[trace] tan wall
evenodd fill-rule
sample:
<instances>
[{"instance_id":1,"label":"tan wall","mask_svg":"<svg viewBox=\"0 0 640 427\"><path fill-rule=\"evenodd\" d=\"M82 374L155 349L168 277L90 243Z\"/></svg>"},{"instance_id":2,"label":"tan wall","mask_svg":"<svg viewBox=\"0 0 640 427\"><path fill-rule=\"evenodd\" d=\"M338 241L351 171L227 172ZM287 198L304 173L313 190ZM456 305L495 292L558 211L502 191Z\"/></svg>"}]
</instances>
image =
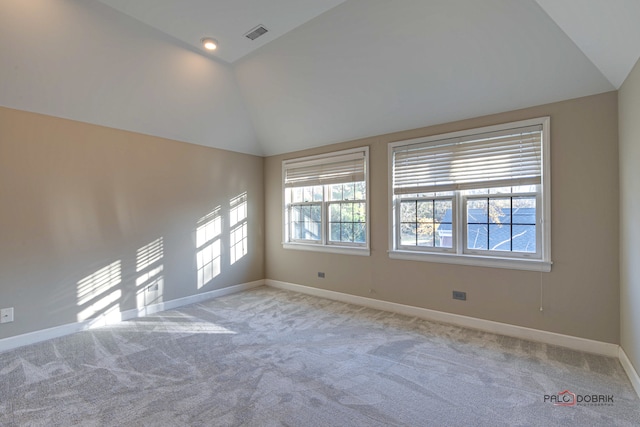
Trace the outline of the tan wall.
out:
<instances>
[{"instance_id":1,"label":"tan wall","mask_svg":"<svg viewBox=\"0 0 640 427\"><path fill-rule=\"evenodd\" d=\"M619 97L620 199L620 249L621 291L621 346L629 357L637 372L640 372L640 186L640 60L635 66L620 89Z\"/></svg>"},{"instance_id":2,"label":"tan wall","mask_svg":"<svg viewBox=\"0 0 640 427\"><path fill-rule=\"evenodd\" d=\"M348 142L332 146L267 158L265 163L266 213L266 278L272 279L528 327L613 343L619 343L618 192L617 111L617 92L604 94L468 120ZM551 115L552 211L552 256L554 264L551 273L545 273L388 259L388 211L387 142ZM371 257L328 254L282 249L282 234L281 160L289 158L366 145L370 146ZM467 302L451 300L453 289L467 292ZM541 283L543 291L544 312L539 311ZM317 278L318 270L326 273L326 279Z\"/></svg>"},{"instance_id":3,"label":"tan wall","mask_svg":"<svg viewBox=\"0 0 640 427\"><path fill-rule=\"evenodd\" d=\"M0 325L0 338L78 321L91 314L98 315L111 310L122 311L137 308L136 283L142 283L149 268L136 272L137 250L159 238L163 239L162 257L154 266L161 265L164 284L162 300L166 301L235 284L262 279L264 275L264 237L263 158L194 145L0 107L0 307L15 307L15 322ZM221 273L209 283L198 289L196 278L195 232L197 221L219 205L223 220ZM248 197L248 253L231 266L229 255L229 204L231 199L245 191ZM121 266L120 281L116 273L99 278L91 275L109 265Z\"/></svg>"}]
</instances>

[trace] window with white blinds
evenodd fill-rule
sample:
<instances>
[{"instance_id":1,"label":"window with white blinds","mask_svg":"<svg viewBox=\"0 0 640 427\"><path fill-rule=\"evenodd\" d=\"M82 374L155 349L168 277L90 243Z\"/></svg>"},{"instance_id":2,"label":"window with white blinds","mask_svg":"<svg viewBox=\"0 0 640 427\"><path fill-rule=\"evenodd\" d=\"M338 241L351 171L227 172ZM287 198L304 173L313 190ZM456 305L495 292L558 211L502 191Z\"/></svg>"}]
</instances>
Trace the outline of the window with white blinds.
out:
<instances>
[{"instance_id":1,"label":"window with white blinds","mask_svg":"<svg viewBox=\"0 0 640 427\"><path fill-rule=\"evenodd\" d=\"M389 145L390 207L390 255L395 258L413 259L547 271L550 267L550 214L549 117L524 121L393 143Z\"/></svg>"},{"instance_id":2,"label":"window with white blinds","mask_svg":"<svg viewBox=\"0 0 640 427\"><path fill-rule=\"evenodd\" d=\"M542 125L531 126L450 138L421 143L397 146L393 151L393 172L394 194L427 193L490 187L518 186L541 183Z\"/></svg>"},{"instance_id":3,"label":"window with white blinds","mask_svg":"<svg viewBox=\"0 0 640 427\"><path fill-rule=\"evenodd\" d=\"M285 187L300 187L344 183L360 181L365 181L366 159L366 153L363 151L358 151L353 153L339 154L315 157L310 159L299 159L289 160L284 162L284 181Z\"/></svg>"},{"instance_id":4,"label":"window with white blinds","mask_svg":"<svg viewBox=\"0 0 640 427\"><path fill-rule=\"evenodd\" d=\"M315 156L286 160L282 163L284 200L283 215L283 246L288 249L297 249L365 255L369 255L368 204L367 174L368 170L368 147L364 147Z\"/></svg>"}]
</instances>

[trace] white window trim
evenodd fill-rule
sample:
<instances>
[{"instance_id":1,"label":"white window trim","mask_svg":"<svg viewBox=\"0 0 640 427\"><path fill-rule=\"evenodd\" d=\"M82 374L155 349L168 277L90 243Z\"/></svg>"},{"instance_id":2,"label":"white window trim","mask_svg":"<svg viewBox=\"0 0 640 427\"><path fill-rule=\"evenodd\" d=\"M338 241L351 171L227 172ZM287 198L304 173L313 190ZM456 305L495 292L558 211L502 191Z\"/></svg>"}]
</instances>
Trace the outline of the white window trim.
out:
<instances>
[{"instance_id":1,"label":"white window trim","mask_svg":"<svg viewBox=\"0 0 640 427\"><path fill-rule=\"evenodd\" d=\"M551 196L550 139L550 117L543 117L485 127L407 140L397 141L388 144L388 199L389 207L388 226L389 258L396 259L499 268L534 271L550 272L552 264L551 257ZM498 131L513 128L530 126L543 125L541 193L540 199L543 205L539 211L541 258L533 258L506 256L496 256L495 252L480 255L465 253L463 232L459 230L464 223L462 217L464 208L460 194L456 192L457 199L452 215L453 229L458 230L452 251L431 250L426 251L397 248L396 226L399 216L394 198L393 179L393 152L396 147L412 144L425 143L445 139L463 137L476 134Z\"/></svg>"},{"instance_id":2,"label":"white window trim","mask_svg":"<svg viewBox=\"0 0 640 427\"><path fill-rule=\"evenodd\" d=\"M370 232L371 228L370 215L370 197L371 197L369 180L369 146L331 152L318 155L289 159L282 161L282 177L281 181L282 189L282 218L281 222L282 230L282 245L284 249L307 251L322 252L347 255L370 256ZM365 160L366 210L366 241L364 245L344 242L329 242L328 235L328 211L329 201L316 202L322 204L321 223L322 240L318 241L287 241L288 225L285 221L285 213L287 209L285 191L285 174L287 162L294 163L304 162L310 164L322 164L324 159L351 154L355 153L364 153ZM323 195L324 198L329 196Z\"/></svg>"}]
</instances>

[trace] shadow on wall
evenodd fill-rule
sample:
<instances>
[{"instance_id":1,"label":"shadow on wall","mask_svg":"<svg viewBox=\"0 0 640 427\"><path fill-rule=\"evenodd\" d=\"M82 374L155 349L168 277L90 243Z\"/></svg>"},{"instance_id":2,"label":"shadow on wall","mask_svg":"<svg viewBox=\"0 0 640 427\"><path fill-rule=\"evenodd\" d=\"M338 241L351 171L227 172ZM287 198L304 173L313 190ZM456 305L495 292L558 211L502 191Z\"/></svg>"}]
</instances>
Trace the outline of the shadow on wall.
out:
<instances>
[{"instance_id":1,"label":"shadow on wall","mask_svg":"<svg viewBox=\"0 0 640 427\"><path fill-rule=\"evenodd\" d=\"M195 294L200 289L214 283L214 279L228 268L232 268L237 262L248 254L248 198L247 191L231 198L226 206L219 205L196 222L194 232L195 236L193 249L195 257L195 281L191 294ZM120 321L120 313L126 308L125 299L130 290L123 276L123 263L126 258L112 262L78 281L76 286L77 306L77 321L81 322L93 319L100 319L106 321ZM161 236L135 250L135 308L139 309L164 302L165 284L165 238Z\"/></svg>"}]
</instances>

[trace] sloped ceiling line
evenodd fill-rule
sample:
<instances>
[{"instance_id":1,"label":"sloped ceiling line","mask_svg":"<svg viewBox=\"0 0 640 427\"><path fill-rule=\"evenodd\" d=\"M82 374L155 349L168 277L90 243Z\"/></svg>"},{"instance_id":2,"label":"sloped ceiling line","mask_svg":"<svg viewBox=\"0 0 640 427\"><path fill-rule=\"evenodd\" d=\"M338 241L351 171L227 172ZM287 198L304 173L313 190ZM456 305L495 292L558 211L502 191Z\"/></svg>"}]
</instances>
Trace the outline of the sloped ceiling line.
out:
<instances>
[{"instance_id":1,"label":"sloped ceiling line","mask_svg":"<svg viewBox=\"0 0 640 427\"><path fill-rule=\"evenodd\" d=\"M625 14L625 22L640 22L638 0L603 2L599 0L458 0L404 0L396 3L385 0L189 0L110 0L38 2L0 1L0 105L219 148L259 155L271 155L369 136L469 118L615 90L639 55L640 37L617 17ZM199 40L210 27L198 27L214 14L240 36L259 23L271 30L248 51L227 45L226 62L185 47L186 38ZM605 37L606 28L581 25L606 14L603 22L620 28L620 34ZM273 26L262 18L275 15L283 18L282 25ZM577 3L583 6L576 15Z\"/></svg>"}]
</instances>

